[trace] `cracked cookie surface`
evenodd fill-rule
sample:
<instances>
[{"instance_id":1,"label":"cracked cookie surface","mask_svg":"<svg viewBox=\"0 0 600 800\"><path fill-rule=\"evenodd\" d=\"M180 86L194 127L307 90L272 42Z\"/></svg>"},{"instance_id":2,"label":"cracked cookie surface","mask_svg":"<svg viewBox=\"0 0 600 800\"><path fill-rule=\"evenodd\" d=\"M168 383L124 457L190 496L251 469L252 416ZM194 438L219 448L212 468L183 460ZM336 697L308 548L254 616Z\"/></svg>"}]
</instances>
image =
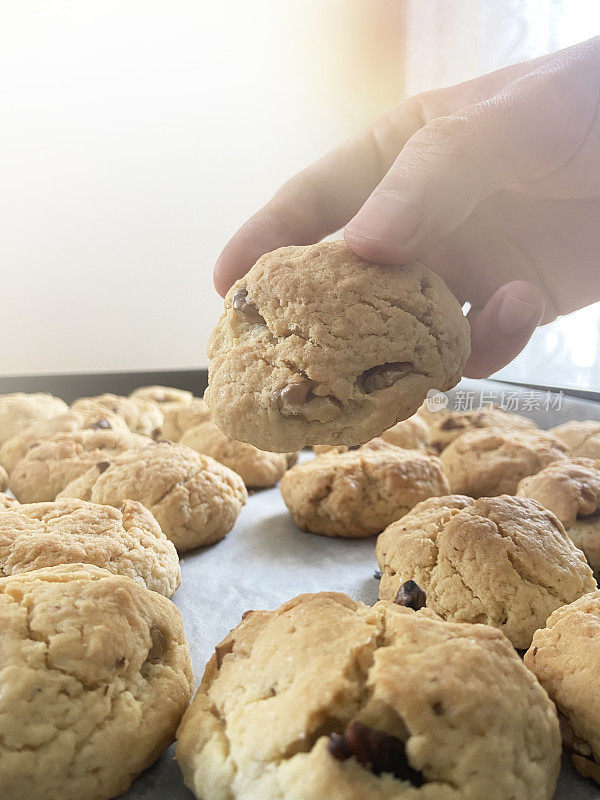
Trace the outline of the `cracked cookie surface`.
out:
<instances>
[{"instance_id":1,"label":"cracked cookie surface","mask_svg":"<svg viewBox=\"0 0 600 800\"><path fill-rule=\"evenodd\" d=\"M380 450L376 440L355 451L325 453L291 468L281 479L281 494L295 522L302 530L334 537L358 538L376 535L392 522L405 514L417 503L429 497L448 493L448 484L438 458L416 451L405 450L383 442Z\"/></svg>"},{"instance_id":2,"label":"cracked cookie surface","mask_svg":"<svg viewBox=\"0 0 600 800\"><path fill-rule=\"evenodd\" d=\"M170 442L160 441L150 444L142 449L109 458L92 467L66 487L59 497L76 497L96 503L120 507L127 498L137 500L147 507L157 520L162 530L180 551L216 542L229 532L247 498L247 492L242 480L236 473L209 457L200 454L188 447Z\"/></svg>"},{"instance_id":3,"label":"cracked cookie surface","mask_svg":"<svg viewBox=\"0 0 600 800\"><path fill-rule=\"evenodd\" d=\"M71 409L87 414L101 413L105 410L121 417L132 432L150 437L157 437L164 422L163 414L160 408L155 402L135 396L129 397L106 393L92 397L82 397L72 403Z\"/></svg>"},{"instance_id":4,"label":"cracked cookie surface","mask_svg":"<svg viewBox=\"0 0 600 800\"><path fill-rule=\"evenodd\" d=\"M68 406L62 399L46 393L13 393L11 394L0 395L0 445L38 420L50 418L68 411Z\"/></svg>"},{"instance_id":5,"label":"cracked cookie surface","mask_svg":"<svg viewBox=\"0 0 600 800\"><path fill-rule=\"evenodd\" d=\"M139 502L127 499L121 509L95 504L77 499L66 499L54 502L16 505L5 513L0 512L0 576L4 577L62 564L79 563L92 564L115 574L124 575L153 591L171 597L180 584L180 565L175 547L167 538L150 512Z\"/></svg>"},{"instance_id":6,"label":"cracked cookie surface","mask_svg":"<svg viewBox=\"0 0 600 800\"><path fill-rule=\"evenodd\" d=\"M584 553L595 574L600 571L600 460L581 458L569 458L551 464L535 475L522 479L518 486L517 495L534 499L553 512L563 524L569 536Z\"/></svg>"},{"instance_id":7,"label":"cracked cookie surface","mask_svg":"<svg viewBox=\"0 0 600 800\"><path fill-rule=\"evenodd\" d=\"M476 499L455 495L448 498L433 498L418 505L411 512L388 527L378 538L375 554L382 573L379 594L381 599L393 599L400 586L408 580L414 580L426 593L428 607L447 620L486 624L500 629L519 650L527 648L535 631L544 625L553 611L596 588L596 582L583 554L573 543L556 517L534 500L505 496Z\"/></svg>"},{"instance_id":8,"label":"cracked cookie surface","mask_svg":"<svg viewBox=\"0 0 600 800\"><path fill-rule=\"evenodd\" d=\"M426 610L415 612L384 601L369 608L342 594L324 592L296 597L276 610L250 612L219 645L208 664L200 687L178 730L177 758L187 785L200 800L412 800L550 800L559 768L560 740L555 709L531 673L523 665L505 637L490 627L445 623Z\"/></svg>"},{"instance_id":9,"label":"cracked cookie surface","mask_svg":"<svg viewBox=\"0 0 600 800\"><path fill-rule=\"evenodd\" d=\"M362 261L341 242L324 242L306 247L285 247L265 255L227 293L224 313L209 340L209 385L205 396L215 422L231 437L251 443L261 449L281 452L297 450L309 444L353 445L366 442L415 412L430 388L446 389L457 384L470 349L469 326L455 298L440 278L417 262L406 266L383 267Z\"/></svg>"},{"instance_id":10,"label":"cracked cookie surface","mask_svg":"<svg viewBox=\"0 0 600 800\"><path fill-rule=\"evenodd\" d=\"M180 439L180 443L190 447L200 453L210 456L231 469L241 477L247 488L267 488L275 485L281 478L288 468L288 459L286 454L259 450L250 444L232 439L224 434L211 420L207 420L186 431Z\"/></svg>"},{"instance_id":11,"label":"cracked cookie surface","mask_svg":"<svg viewBox=\"0 0 600 800\"><path fill-rule=\"evenodd\" d=\"M585 777L590 777L600 783L600 702L596 690L598 671L600 667L600 591L595 591L555 611L549 618L545 627L535 633L531 647L524 656L524 663L536 676L557 707L561 721L563 743L577 770Z\"/></svg>"},{"instance_id":12,"label":"cracked cookie surface","mask_svg":"<svg viewBox=\"0 0 600 800\"><path fill-rule=\"evenodd\" d=\"M440 458L449 481L452 492L477 497L516 493L519 482L522 478L536 473L554 461L566 458L569 453L567 445L544 431L535 431L490 428L470 431L457 438L442 451Z\"/></svg>"},{"instance_id":13,"label":"cracked cookie surface","mask_svg":"<svg viewBox=\"0 0 600 800\"><path fill-rule=\"evenodd\" d=\"M428 425L428 444L439 453L445 449L451 442L469 431L485 428L525 430L536 430L537 426L533 421L523 416L506 411L498 407L485 407L480 409L464 411L445 410L432 412L423 406L419 409L418 416Z\"/></svg>"},{"instance_id":14,"label":"cracked cookie surface","mask_svg":"<svg viewBox=\"0 0 600 800\"><path fill-rule=\"evenodd\" d=\"M549 432L564 442L575 456L600 459L600 421L596 420L585 420L583 421L573 420L550 429Z\"/></svg>"},{"instance_id":15,"label":"cracked cookie surface","mask_svg":"<svg viewBox=\"0 0 600 800\"><path fill-rule=\"evenodd\" d=\"M152 764L171 742L194 687L188 646L179 612L171 601L131 580L90 565L70 565L39 570L0 579L0 783L3 800L107 800L125 791L137 774Z\"/></svg>"}]
</instances>

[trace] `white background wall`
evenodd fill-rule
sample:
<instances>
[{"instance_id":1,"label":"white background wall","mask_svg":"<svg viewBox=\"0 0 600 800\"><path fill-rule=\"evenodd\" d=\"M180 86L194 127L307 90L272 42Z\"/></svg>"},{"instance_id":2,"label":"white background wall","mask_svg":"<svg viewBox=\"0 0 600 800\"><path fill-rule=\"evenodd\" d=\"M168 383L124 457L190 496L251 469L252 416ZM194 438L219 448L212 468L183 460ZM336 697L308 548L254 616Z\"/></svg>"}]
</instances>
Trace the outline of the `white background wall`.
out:
<instances>
[{"instance_id":1,"label":"white background wall","mask_svg":"<svg viewBox=\"0 0 600 800\"><path fill-rule=\"evenodd\" d=\"M223 244L239 224L272 194L283 180L401 98L405 86L410 92L448 83L600 33L600 2L593 0L207 0L0 0L0 321L0 374L192 367L206 365L205 342L222 305L212 286L211 268ZM508 371L508 377L580 385L600 385L598 310L589 309L539 331L533 344Z\"/></svg>"}]
</instances>

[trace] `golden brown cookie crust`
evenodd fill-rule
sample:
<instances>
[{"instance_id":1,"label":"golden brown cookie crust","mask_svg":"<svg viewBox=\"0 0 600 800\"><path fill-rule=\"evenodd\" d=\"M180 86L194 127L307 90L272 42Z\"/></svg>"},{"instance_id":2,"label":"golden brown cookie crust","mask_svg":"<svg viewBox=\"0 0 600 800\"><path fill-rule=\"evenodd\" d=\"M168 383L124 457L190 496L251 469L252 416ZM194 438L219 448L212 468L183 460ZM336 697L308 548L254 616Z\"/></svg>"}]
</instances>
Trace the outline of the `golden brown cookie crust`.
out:
<instances>
[{"instance_id":1,"label":"golden brown cookie crust","mask_svg":"<svg viewBox=\"0 0 600 800\"><path fill-rule=\"evenodd\" d=\"M522 478L536 473L554 461L565 458L568 454L568 447L559 440L543 431L533 431L489 428L471 431L460 436L444 449L440 456L452 492L476 497L482 497L516 493L519 482Z\"/></svg>"},{"instance_id":2,"label":"golden brown cookie crust","mask_svg":"<svg viewBox=\"0 0 600 800\"><path fill-rule=\"evenodd\" d=\"M252 445L232 439L225 435L210 419L186 431L180 439L180 443L189 447L200 453L210 456L240 475L247 488L267 488L275 485L281 478L288 468L287 454L259 450Z\"/></svg>"},{"instance_id":3,"label":"golden brown cookie crust","mask_svg":"<svg viewBox=\"0 0 600 800\"><path fill-rule=\"evenodd\" d=\"M385 442L383 448L374 450L362 448L351 452L324 454L296 466L287 472L281 482L282 496L295 522L302 530L329 536L356 538L376 535L392 522L405 514L417 503L430 496L448 494L448 484L438 458L415 451L403 450Z\"/></svg>"},{"instance_id":4,"label":"golden brown cookie crust","mask_svg":"<svg viewBox=\"0 0 600 800\"><path fill-rule=\"evenodd\" d=\"M90 565L72 565L45 569L0 579L0 650L2 654L1 695L9 700L2 711L0 751L0 782L5 796L16 799L106 800L124 792L139 773L151 765L170 743L192 693L193 681L189 652L180 615L172 602L128 579Z\"/></svg>"},{"instance_id":5,"label":"golden brown cookie crust","mask_svg":"<svg viewBox=\"0 0 600 800\"><path fill-rule=\"evenodd\" d=\"M158 437L164 421L163 413L156 403L139 397L127 397L106 393L98 396L80 398L72 404L71 409L87 414L100 413L105 410L122 418L127 426L132 432L154 438Z\"/></svg>"},{"instance_id":6,"label":"golden brown cookie crust","mask_svg":"<svg viewBox=\"0 0 600 800\"><path fill-rule=\"evenodd\" d=\"M545 627L535 633L531 647L525 655L524 663L536 676L567 722L565 729L565 745L571 753L574 765L586 777L591 777L598 781L600 776L600 703L595 689L600 661L600 591L594 591L568 605L561 607L550 616Z\"/></svg>"},{"instance_id":7,"label":"golden brown cookie crust","mask_svg":"<svg viewBox=\"0 0 600 800\"><path fill-rule=\"evenodd\" d=\"M537 426L532 420L494 406L460 412L452 410L447 410L432 412L424 404L419 410L418 414L428 427L428 443L439 453L453 441L460 436L470 431L485 428L524 430L536 430Z\"/></svg>"},{"instance_id":8,"label":"golden brown cookie crust","mask_svg":"<svg viewBox=\"0 0 600 800\"><path fill-rule=\"evenodd\" d=\"M124 575L153 591L171 597L180 584L180 569L178 556L174 546L163 533L151 513L138 501L126 500L121 509L94 504L77 499L66 499L54 502L17 505L4 513L0 512L0 576L4 577L62 564L77 563L93 564L115 574Z\"/></svg>"},{"instance_id":9,"label":"golden brown cookie crust","mask_svg":"<svg viewBox=\"0 0 600 800\"><path fill-rule=\"evenodd\" d=\"M11 394L0 395L0 446L13 436L19 433L38 420L51 418L68 410L67 404L59 398L45 393L13 393Z\"/></svg>"},{"instance_id":10,"label":"golden brown cookie crust","mask_svg":"<svg viewBox=\"0 0 600 800\"><path fill-rule=\"evenodd\" d=\"M587 420L581 421L573 420L550 429L551 433L565 443L570 449L574 456L584 457L596 459L600 459L600 421L596 420Z\"/></svg>"},{"instance_id":11,"label":"golden brown cookie crust","mask_svg":"<svg viewBox=\"0 0 600 800\"><path fill-rule=\"evenodd\" d=\"M405 580L413 580L426 592L428 607L447 620L487 624L500 629L518 649L528 648L535 630L543 626L553 610L597 588L595 580L582 552L576 548L555 516L534 500L505 496L476 499L454 497L446 506L440 501L428 501L388 527L377 540L376 555L381 570L380 599L392 600Z\"/></svg>"},{"instance_id":12,"label":"golden brown cookie crust","mask_svg":"<svg viewBox=\"0 0 600 800\"><path fill-rule=\"evenodd\" d=\"M186 784L200 800L259 798L266 800L366 800L418 800L458 800L465 797L484 797L488 800L551 800L559 767L560 739L556 714L545 693L503 636L490 627L445 623L425 611L416 613L387 602L369 608L341 594L323 592L296 597L273 612L253 611L218 645L197 693L178 730L177 756ZM395 751L405 755L409 769L402 769L403 780L384 770L378 775L354 758L339 761L330 754L330 734L339 734L356 721L393 738Z\"/></svg>"},{"instance_id":13,"label":"golden brown cookie crust","mask_svg":"<svg viewBox=\"0 0 600 800\"><path fill-rule=\"evenodd\" d=\"M229 437L252 443L260 449L280 452L293 451L311 444L362 444L415 413L429 388L445 389L457 384L470 349L469 327L459 305L442 280L420 264L386 267L363 262L339 240L303 247L285 247L265 255L227 293L224 313L209 341L209 386L205 395L215 422Z\"/></svg>"},{"instance_id":14,"label":"golden brown cookie crust","mask_svg":"<svg viewBox=\"0 0 600 800\"><path fill-rule=\"evenodd\" d=\"M230 531L247 499L247 492L242 480L236 473L207 456L201 455L190 448L175 443L162 441L153 443L142 449L110 458L99 467L95 465L65 488L60 497L77 497L97 503L120 507L126 499L135 499L147 507L157 520L162 530L180 552L218 541Z\"/></svg>"}]
</instances>

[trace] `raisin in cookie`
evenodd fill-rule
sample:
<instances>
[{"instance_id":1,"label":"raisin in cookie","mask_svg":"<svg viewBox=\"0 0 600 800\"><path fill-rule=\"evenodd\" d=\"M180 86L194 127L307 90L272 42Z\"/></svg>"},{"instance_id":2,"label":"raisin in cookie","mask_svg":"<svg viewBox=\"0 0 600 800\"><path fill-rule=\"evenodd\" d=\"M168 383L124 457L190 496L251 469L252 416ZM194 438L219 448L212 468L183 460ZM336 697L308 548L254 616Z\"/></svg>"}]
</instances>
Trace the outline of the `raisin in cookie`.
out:
<instances>
[{"instance_id":1,"label":"raisin in cookie","mask_svg":"<svg viewBox=\"0 0 600 800\"><path fill-rule=\"evenodd\" d=\"M280 452L293 451L310 444L360 445L414 413L430 388L445 389L457 384L470 349L469 327L459 305L441 278L417 262L406 266L383 266L366 263L339 241L300 247L285 247L262 256L252 269L230 289L225 301L225 311L209 341L209 385L205 396L215 422L228 436L254 444L258 448Z\"/></svg>"},{"instance_id":2,"label":"raisin in cookie","mask_svg":"<svg viewBox=\"0 0 600 800\"><path fill-rule=\"evenodd\" d=\"M178 442L186 431L210 419L211 417L209 408L203 398L194 397L190 403L186 405L174 405L164 410L164 422L159 438L163 439L167 439Z\"/></svg>"},{"instance_id":3,"label":"raisin in cookie","mask_svg":"<svg viewBox=\"0 0 600 800\"><path fill-rule=\"evenodd\" d=\"M302 530L325 535L353 538L372 536L380 532L391 522L406 514L415 504L429 497L448 493L448 484L438 458L415 451L404 450L384 442L383 449L362 448L351 452L324 454L294 467L285 474L281 482L282 496L295 522Z\"/></svg>"},{"instance_id":4,"label":"raisin in cookie","mask_svg":"<svg viewBox=\"0 0 600 800\"><path fill-rule=\"evenodd\" d=\"M229 532L247 499L247 492L242 480L236 473L209 457L201 455L188 447L170 442L159 441L139 450L111 457L93 466L65 488L60 497L78 497L92 502L120 507L126 499L138 500L151 511L163 531L180 552L219 541Z\"/></svg>"},{"instance_id":5,"label":"raisin in cookie","mask_svg":"<svg viewBox=\"0 0 600 800\"><path fill-rule=\"evenodd\" d=\"M137 398L153 402L159 406L164 413L166 411L176 406L182 406L190 404L193 399L193 394L186 390L158 385L142 386L131 392L130 397Z\"/></svg>"},{"instance_id":6,"label":"raisin in cookie","mask_svg":"<svg viewBox=\"0 0 600 800\"><path fill-rule=\"evenodd\" d=\"M259 450L252 445L232 439L224 434L210 419L186 431L180 439L180 443L188 446L200 453L210 456L234 471L241 477L247 488L267 488L275 485L281 478L288 468L288 460L286 454Z\"/></svg>"},{"instance_id":7,"label":"raisin in cookie","mask_svg":"<svg viewBox=\"0 0 600 800\"><path fill-rule=\"evenodd\" d=\"M126 575L152 590L171 598L180 583L180 565L175 547L167 538L150 512L138 502L127 499L120 510L75 499L66 499L54 502L18 505L5 513L0 512L0 576L7 576L62 564L75 563L93 564L116 574Z\"/></svg>"},{"instance_id":8,"label":"raisin in cookie","mask_svg":"<svg viewBox=\"0 0 600 800\"><path fill-rule=\"evenodd\" d=\"M83 429L98 430L110 430L127 434L128 430L124 420L117 415L105 409L88 407L81 411L70 410L53 418L36 422L20 433L8 440L0 449L0 461L5 467L10 475L21 459L25 457L29 450L43 442L61 434L70 434Z\"/></svg>"},{"instance_id":9,"label":"raisin in cookie","mask_svg":"<svg viewBox=\"0 0 600 800\"><path fill-rule=\"evenodd\" d=\"M107 800L125 791L139 772L150 766L171 742L194 687L189 651L180 614L172 602L126 577L110 573L92 565L56 566L0 579L0 652L3 658L0 673L0 784L4 800Z\"/></svg>"},{"instance_id":10,"label":"raisin in cookie","mask_svg":"<svg viewBox=\"0 0 600 800\"><path fill-rule=\"evenodd\" d=\"M569 458L552 464L533 476L525 478L519 483L517 494L534 499L553 512L562 523L573 541L584 553L596 575L600 570L600 460L580 458Z\"/></svg>"},{"instance_id":11,"label":"raisin in cookie","mask_svg":"<svg viewBox=\"0 0 600 800\"><path fill-rule=\"evenodd\" d=\"M587 420L583 421L571 421L550 429L550 433L564 442L575 456L586 457L600 459L600 421L596 420Z\"/></svg>"},{"instance_id":12,"label":"raisin in cookie","mask_svg":"<svg viewBox=\"0 0 600 800\"><path fill-rule=\"evenodd\" d=\"M419 410L418 415L428 426L428 444L439 453L453 441L460 436L469 431L485 428L505 429L518 431L523 430L536 430L537 426L532 420L504 410L498 407L489 407L461 412L452 410L436 411L430 411L423 405Z\"/></svg>"},{"instance_id":13,"label":"raisin in cookie","mask_svg":"<svg viewBox=\"0 0 600 800\"><path fill-rule=\"evenodd\" d=\"M560 763L560 736L553 704L503 636L490 627L444 623L425 609L417 612L383 601L369 608L342 594L324 592L295 598L274 611L247 612L242 621L216 648L198 691L179 728L176 756L187 784L199 800L416 800L551 800Z\"/></svg>"},{"instance_id":14,"label":"raisin in cookie","mask_svg":"<svg viewBox=\"0 0 600 800\"><path fill-rule=\"evenodd\" d=\"M132 432L151 437L157 437L164 422L163 413L156 403L139 397L126 397L108 393L99 396L78 398L71 406L72 409L88 415L106 410L121 417Z\"/></svg>"},{"instance_id":15,"label":"raisin in cookie","mask_svg":"<svg viewBox=\"0 0 600 800\"><path fill-rule=\"evenodd\" d=\"M446 620L486 624L499 628L518 649L528 648L535 630L543 626L551 613L557 608L597 588L595 580L582 552L575 546L556 517L532 499L505 496L477 499L455 496L447 502L437 499L425 501L385 530L377 540L376 555L381 570L380 599L393 599L401 585L408 580L414 580L426 593L428 606Z\"/></svg>"},{"instance_id":16,"label":"raisin in cookie","mask_svg":"<svg viewBox=\"0 0 600 800\"><path fill-rule=\"evenodd\" d=\"M536 473L554 461L565 458L569 448L559 440L543 431L532 431L490 428L470 431L457 438L442 451L440 457L451 487L452 492L476 497L514 494L521 479Z\"/></svg>"},{"instance_id":17,"label":"raisin in cookie","mask_svg":"<svg viewBox=\"0 0 600 800\"><path fill-rule=\"evenodd\" d=\"M555 611L549 618L545 627L535 633L531 646L524 658L525 664L536 676L558 709L564 746L569 753L576 769L586 778L592 778L600 783L600 702L596 689L598 672L600 668L600 591L595 591Z\"/></svg>"},{"instance_id":18,"label":"raisin in cookie","mask_svg":"<svg viewBox=\"0 0 600 800\"><path fill-rule=\"evenodd\" d=\"M51 418L68 410L67 404L61 399L52 395L43 393L14 393L10 394L0 395L0 445L38 420Z\"/></svg>"},{"instance_id":19,"label":"raisin in cookie","mask_svg":"<svg viewBox=\"0 0 600 800\"><path fill-rule=\"evenodd\" d=\"M18 500L24 503L52 501L68 484L97 463L103 463L117 454L147 446L148 439L130 432L123 423L123 430L115 430L110 425L77 430L69 434L59 434L31 447L23 458L19 461L10 475L10 486Z\"/></svg>"}]
</instances>

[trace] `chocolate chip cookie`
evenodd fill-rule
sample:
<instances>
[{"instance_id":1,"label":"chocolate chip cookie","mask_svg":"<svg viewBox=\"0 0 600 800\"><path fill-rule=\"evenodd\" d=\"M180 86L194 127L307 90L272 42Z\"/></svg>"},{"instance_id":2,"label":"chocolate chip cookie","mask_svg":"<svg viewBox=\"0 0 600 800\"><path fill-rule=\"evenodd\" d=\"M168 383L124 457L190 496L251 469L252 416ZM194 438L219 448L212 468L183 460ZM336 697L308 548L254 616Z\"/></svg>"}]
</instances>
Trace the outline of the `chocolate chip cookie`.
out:
<instances>
[{"instance_id":1,"label":"chocolate chip cookie","mask_svg":"<svg viewBox=\"0 0 600 800\"><path fill-rule=\"evenodd\" d=\"M139 773L151 765L171 742L194 687L189 651L179 611L171 601L127 578L90 565L71 564L0 578L0 651L2 655L0 690L2 701L0 752L0 783L3 800L97 800L120 796Z\"/></svg>"},{"instance_id":2,"label":"chocolate chip cookie","mask_svg":"<svg viewBox=\"0 0 600 800\"><path fill-rule=\"evenodd\" d=\"M209 408L203 398L194 397L187 405L172 404L171 406L164 409L164 422L159 438L166 439L178 442L186 431L210 419L211 417Z\"/></svg>"},{"instance_id":3,"label":"chocolate chip cookie","mask_svg":"<svg viewBox=\"0 0 600 800\"><path fill-rule=\"evenodd\" d=\"M560 425L550 429L550 433L565 443L569 448L572 454L576 456L600 459L600 421L596 420L586 420L582 421L571 421Z\"/></svg>"},{"instance_id":4,"label":"chocolate chip cookie","mask_svg":"<svg viewBox=\"0 0 600 800\"><path fill-rule=\"evenodd\" d=\"M232 439L225 434L209 419L196 426L187 430L180 439L180 443L188 446L200 453L210 456L231 469L241 477L247 488L267 488L275 485L281 478L288 468L288 460L286 454L263 451L258 449L252 445Z\"/></svg>"},{"instance_id":5,"label":"chocolate chip cookie","mask_svg":"<svg viewBox=\"0 0 600 800\"><path fill-rule=\"evenodd\" d=\"M457 384L470 349L469 327L459 305L441 278L418 263L402 266L384 266L366 263L339 241L300 247L285 247L265 255L230 290L225 301L225 311L209 341L209 385L205 396L215 422L229 437L252 443L260 449L280 452L293 451L312 444L354 445L366 442L414 413L430 388L446 389Z\"/></svg>"},{"instance_id":6,"label":"chocolate chip cookie","mask_svg":"<svg viewBox=\"0 0 600 800\"><path fill-rule=\"evenodd\" d=\"M61 492L60 497L76 497L96 503L120 507L126 499L138 500L151 511L163 531L180 552L221 540L232 528L247 498L247 492L242 480L236 473L209 457L201 455L188 447L171 442L159 441L151 444L142 449L119 455L108 456L83 473Z\"/></svg>"},{"instance_id":7,"label":"chocolate chip cookie","mask_svg":"<svg viewBox=\"0 0 600 800\"><path fill-rule=\"evenodd\" d=\"M51 418L68 410L67 404L61 399L49 394L41 393L14 393L10 394L0 395L0 445L38 420Z\"/></svg>"},{"instance_id":8,"label":"chocolate chip cookie","mask_svg":"<svg viewBox=\"0 0 600 800\"><path fill-rule=\"evenodd\" d=\"M555 611L549 618L545 627L534 634L532 645L524 657L525 664L536 676L558 709L564 747L570 754L574 766L585 778L592 778L600 784L600 701L596 689L600 664L600 591L595 591Z\"/></svg>"},{"instance_id":9,"label":"chocolate chip cookie","mask_svg":"<svg viewBox=\"0 0 600 800\"><path fill-rule=\"evenodd\" d=\"M103 409L121 417L132 432L151 437L158 437L164 422L163 413L156 403L139 397L126 397L108 393L97 396L80 398L71 405L72 410L83 412L87 415L102 413Z\"/></svg>"},{"instance_id":10,"label":"chocolate chip cookie","mask_svg":"<svg viewBox=\"0 0 600 800\"><path fill-rule=\"evenodd\" d=\"M527 648L536 629L541 628L555 609L595 589L597 584L583 554L573 543L556 517L532 499L504 496L475 500L464 496L427 500L387 528L377 540L376 555L381 570L380 599L393 599L404 581L413 580L426 592L428 607L447 620L485 624L499 628L518 649Z\"/></svg>"},{"instance_id":11,"label":"chocolate chip cookie","mask_svg":"<svg viewBox=\"0 0 600 800\"><path fill-rule=\"evenodd\" d=\"M324 454L294 467L285 474L281 482L282 496L295 522L302 530L333 537L359 538L377 535L391 522L407 513L416 504L428 497L448 494L448 484L438 459L420 452L401 449L384 442L383 448L371 450L367 447L343 453Z\"/></svg>"},{"instance_id":12,"label":"chocolate chip cookie","mask_svg":"<svg viewBox=\"0 0 600 800\"><path fill-rule=\"evenodd\" d=\"M93 564L115 574L126 575L147 588L169 597L173 595L180 584L180 565L175 547L167 538L150 512L139 502L127 499L121 509L91 503L76 499L67 499L49 503L17 504L4 513L0 512L0 576L15 575L41 568L73 563Z\"/></svg>"},{"instance_id":13,"label":"chocolate chip cookie","mask_svg":"<svg viewBox=\"0 0 600 800\"><path fill-rule=\"evenodd\" d=\"M533 476L525 478L519 483L517 494L534 499L553 512L563 524L569 536L584 553L595 574L600 572L600 460L580 458L569 458L553 463Z\"/></svg>"},{"instance_id":14,"label":"chocolate chip cookie","mask_svg":"<svg viewBox=\"0 0 600 800\"><path fill-rule=\"evenodd\" d=\"M153 402L160 407L163 413L175 406L181 406L190 404L193 399L193 394L186 390L158 385L142 386L131 392L130 397L137 398Z\"/></svg>"},{"instance_id":15,"label":"chocolate chip cookie","mask_svg":"<svg viewBox=\"0 0 600 800\"><path fill-rule=\"evenodd\" d=\"M514 494L521 479L536 473L554 461L564 459L569 453L567 445L544 431L534 431L490 428L470 431L457 438L443 450L440 457L453 493L464 494L473 497L493 496L503 494Z\"/></svg>"},{"instance_id":16,"label":"chocolate chip cookie","mask_svg":"<svg viewBox=\"0 0 600 800\"><path fill-rule=\"evenodd\" d=\"M200 800L348 800L420 798L431 800L551 800L560 763L560 736L554 705L504 637L491 627L444 623L425 609L417 612L383 601L370 608L340 594L324 592L295 598L274 611L248 612L238 626L217 646L198 691L178 730L177 756L186 784Z\"/></svg>"},{"instance_id":17,"label":"chocolate chip cookie","mask_svg":"<svg viewBox=\"0 0 600 800\"><path fill-rule=\"evenodd\" d=\"M419 409L418 416L428 425L428 444L439 453L458 437L469 431L485 428L532 431L537 429L536 424L531 420L523 416L506 411L498 407L485 407L480 409L464 411L444 410L435 412L427 410L427 406L423 406Z\"/></svg>"}]
</instances>

